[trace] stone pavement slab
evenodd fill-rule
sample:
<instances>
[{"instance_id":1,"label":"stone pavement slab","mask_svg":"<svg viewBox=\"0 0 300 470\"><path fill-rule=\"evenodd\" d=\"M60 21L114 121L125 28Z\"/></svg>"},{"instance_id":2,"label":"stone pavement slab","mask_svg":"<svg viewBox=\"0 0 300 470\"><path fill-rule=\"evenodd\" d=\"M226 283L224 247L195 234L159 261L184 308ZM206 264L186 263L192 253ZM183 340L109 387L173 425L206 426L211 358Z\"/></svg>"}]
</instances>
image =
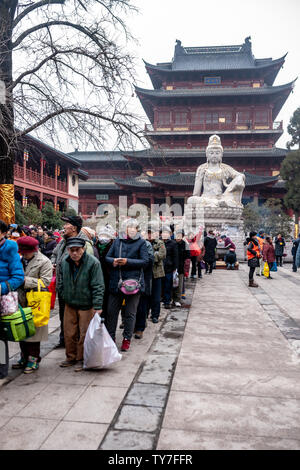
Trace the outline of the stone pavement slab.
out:
<instances>
[{"instance_id":1,"label":"stone pavement slab","mask_svg":"<svg viewBox=\"0 0 300 470\"><path fill-rule=\"evenodd\" d=\"M283 398L253 397L237 395L196 393L171 391L163 424L163 428L197 431L205 431L215 435L237 434L243 436L256 436L299 439L300 433L300 400ZM175 410L181 409L180 414Z\"/></svg>"},{"instance_id":2,"label":"stone pavement slab","mask_svg":"<svg viewBox=\"0 0 300 470\"><path fill-rule=\"evenodd\" d=\"M256 437L228 434L220 436L204 432L188 431L171 429L173 430L163 429L161 433L159 442L156 450L243 450L288 450L292 449L296 450L300 450L300 440L285 439L277 438L267 438L263 436Z\"/></svg>"}]
</instances>

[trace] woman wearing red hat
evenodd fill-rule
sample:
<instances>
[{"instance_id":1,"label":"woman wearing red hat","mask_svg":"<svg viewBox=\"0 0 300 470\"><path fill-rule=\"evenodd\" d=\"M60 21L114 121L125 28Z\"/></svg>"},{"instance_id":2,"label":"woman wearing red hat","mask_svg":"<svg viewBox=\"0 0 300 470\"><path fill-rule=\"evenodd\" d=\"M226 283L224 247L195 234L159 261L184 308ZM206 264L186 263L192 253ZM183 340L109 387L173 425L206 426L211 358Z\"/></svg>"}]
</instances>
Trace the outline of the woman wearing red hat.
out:
<instances>
[{"instance_id":1,"label":"woman wearing red hat","mask_svg":"<svg viewBox=\"0 0 300 470\"><path fill-rule=\"evenodd\" d=\"M24 285L18 290L19 294L19 301L22 307L26 307L27 305L26 293L33 289L37 289L38 285L38 280L41 279L46 287L48 287L52 278L52 270L53 270L51 261L38 250L39 243L37 239L27 236L17 240L19 251L22 257L22 262L25 274ZM20 342L21 354L20 360L11 367L15 368L23 368L25 373L31 373L38 369L40 360L40 341L48 341L48 325L40 327L36 327L36 331L35 335L25 340Z\"/></svg>"}]
</instances>

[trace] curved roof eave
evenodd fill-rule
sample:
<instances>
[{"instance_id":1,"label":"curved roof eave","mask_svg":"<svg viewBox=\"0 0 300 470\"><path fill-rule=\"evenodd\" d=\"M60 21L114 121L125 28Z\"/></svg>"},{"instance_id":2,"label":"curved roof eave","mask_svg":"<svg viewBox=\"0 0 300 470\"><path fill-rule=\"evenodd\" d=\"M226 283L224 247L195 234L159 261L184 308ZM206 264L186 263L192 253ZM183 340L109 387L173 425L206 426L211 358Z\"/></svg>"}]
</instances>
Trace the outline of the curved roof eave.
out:
<instances>
[{"instance_id":1,"label":"curved roof eave","mask_svg":"<svg viewBox=\"0 0 300 470\"><path fill-rule=\"evenodd\" d=\"M286 84L277 86L271 86L255 88L247 87L241 87L233 88L227 87L222 88L214 87L215 88L210 87L190 89L181 88L173 90L158 90L146 89L135 86L135 90L137 94L143 95L146 97L169 98L191 96L191 97L202 96L210 96L210 92L216 95L231 95L229 94L238 95L250 95L275 94L282 91L287 90L290 88L292 89L298 77L297 76L294 80Z\"/></svg>"},{"instance_id":2,"label":"curved roof eave","mask_svg":"<svg viewBox=\"0 0 300 470\"><path fill-rule=\"evenodd\" d=\"M181 74L185 72L189 73L192 72L212 72L208 69L191 69L187 70L181 69L171 69L172 62L165 63L171 66L170 68L164 67L157 65L152 64L148 62L143 59L145 66L156 71L164 73L179 73ZM255 70L259 69L268 68L285 61L286 55L287 57L288 52L281 57L277 59L272 60L267 63L258 64L253 66L247 67L242 67L239 69L234 69L222 68L220 67L219 71L241 70ZM257 60L264 60L262 59L254 59Z\"/></svg>"}]
</instances>

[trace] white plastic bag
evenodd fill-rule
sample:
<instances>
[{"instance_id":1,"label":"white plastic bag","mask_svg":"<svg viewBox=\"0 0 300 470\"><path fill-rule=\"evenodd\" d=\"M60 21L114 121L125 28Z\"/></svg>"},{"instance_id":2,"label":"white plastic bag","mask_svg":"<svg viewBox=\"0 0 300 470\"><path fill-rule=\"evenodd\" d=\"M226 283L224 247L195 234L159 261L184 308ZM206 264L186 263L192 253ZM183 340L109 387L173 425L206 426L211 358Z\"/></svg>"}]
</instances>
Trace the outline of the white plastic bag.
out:
<instances>
[{"instance_id":1,"label":"white plastic bag","mask_svg":"<svg viewBox=\"0 0 300 470\"><path fill-rule=\"evenodd\" d=\"M173 274L173 287L175 288L179 286L179 275L177 269L176 269Z\"/></svg>"},{"instance_id":2,"label":"white plastic bag","mask_svg":"<svg viewBox=\"0 0 300 470\"><path fill-rule=\"evenodd\" d=\"M109 334L104 324L98 314L95 314L90 323L85 337L84 346L84 362L83 367L84 369L95 368L103 368L108 366L113 363L122 360L122 355L118 351L116 345Z\"/></svg>"}]
</instances>

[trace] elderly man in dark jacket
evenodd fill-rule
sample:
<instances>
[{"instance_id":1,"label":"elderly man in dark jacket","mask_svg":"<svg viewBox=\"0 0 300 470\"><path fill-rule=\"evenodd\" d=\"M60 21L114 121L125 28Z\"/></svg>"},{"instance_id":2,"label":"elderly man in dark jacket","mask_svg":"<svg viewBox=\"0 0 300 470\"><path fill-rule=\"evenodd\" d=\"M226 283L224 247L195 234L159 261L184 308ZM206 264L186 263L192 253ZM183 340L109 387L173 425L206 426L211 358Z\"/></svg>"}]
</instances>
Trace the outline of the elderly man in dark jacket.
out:
<instances>
[{"instance_id":1,"label":"elderly man in dark jacket","mask_svg":"<svg viewBox=\"0 0 300 470\"><path fill-rule=\"evenodd\" d=\"M93 255L93 249L92 245L89 241L87 236L83 234L81 230L83 222L82 218L78 216L71 216L67 217L65 216L60 218L65 222L64 227L64 232L63 239L58 243L56 247L53 251L51 257L51 261L54 267L56 274L56 283L58 294L60 324L60 332L59 343L57 347L65 347L64 338L64 332L63 328L64 322L64 317L65 303L63 299L60 295L58 289L60 272L62 260L69 254L66 248L66 244L68 239L73 237L77 237L81 238L85 240L85 248L87 253Z\"/></svg>"},{"instance_id":2,"label":"elderly man in dark jacket","mask_svg":"<svg viewBox=\"0 0 300 470\"><path fill-rule=\"evenodd\" d=\"M116 330L119 312L125 299L123 340L121 348L122 351L127 351L129 348L135 325L137 309L141 293L145 292L144 271L149 262L149 257L145 240L139 234L137 221L132 218L124 222L120 235L114 242L107 254L106 260L112 267L110 275L108 309L106 320L106 325L111 337L115 340ZM139 282L140 288L136 293L126 294L120 290L120 282L127 280L134 280Z\"/></svg>"},{"instance_id":3,"label":"elderly man in dark jacket","mask_svg":"<svg viewBox=\"0 0 300 470\"><path fill-rule=\"evenodd\" d=\"M65 302L64 323L65 342L66 352L66 360L59 365L62 367L67 367L83 361L83 349L84 341L87 329L91 320L95 314L101 315L104 291L104 281L100 262L92 255L85 253L85 240L78 237L72 237L67 240L66 246L69 256L63 259L61 267L61 274L59 278L59 292ZM82 370L82 364L80 364L76 370Z\"/></svg>"}]
</instances>

